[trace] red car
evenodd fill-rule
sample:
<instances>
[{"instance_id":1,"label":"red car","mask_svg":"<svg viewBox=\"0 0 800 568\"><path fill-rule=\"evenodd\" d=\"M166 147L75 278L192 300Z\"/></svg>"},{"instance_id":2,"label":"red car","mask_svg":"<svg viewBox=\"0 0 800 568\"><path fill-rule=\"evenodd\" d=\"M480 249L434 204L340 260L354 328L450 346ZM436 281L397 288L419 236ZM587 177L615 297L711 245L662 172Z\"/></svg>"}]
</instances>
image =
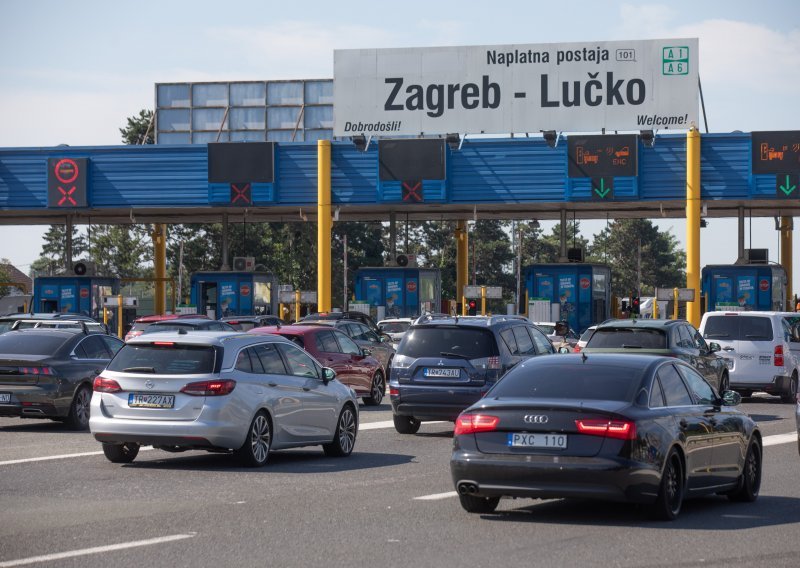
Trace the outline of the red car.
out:
<instances>
[{"instance_id":1,"label":"red car","mask_svg":"<svg viewBox=\"0 0 800 568\"><path fill-rule=\"evenodd\" d=\"M375 406L380 405L384 395L386 380L383 369L379 361L373 357L368 349L362 349L343 332L328 326L314 326L292 325L290 326L274 326L254 328L246 333L253 334L277 334L289 339L302 347L320 362L323 366L332 368L336 373L337 380L353 389L366 405Z\"/></svg>"},{"instance_id":2,"label":"red car","mask_svg":"<svg viewBox=\"0 0 800 568\"><path fill-rule=\"evenodd\" d=\"M154 315L142 316L135 319L131 328L125 336L124 340L127 342L130 339L142 335L143 331L153 323L161 321L183 318L199 318L208 319L207 316L196 314L171 314L167 315Z\"/></svg>"}]
</instances>

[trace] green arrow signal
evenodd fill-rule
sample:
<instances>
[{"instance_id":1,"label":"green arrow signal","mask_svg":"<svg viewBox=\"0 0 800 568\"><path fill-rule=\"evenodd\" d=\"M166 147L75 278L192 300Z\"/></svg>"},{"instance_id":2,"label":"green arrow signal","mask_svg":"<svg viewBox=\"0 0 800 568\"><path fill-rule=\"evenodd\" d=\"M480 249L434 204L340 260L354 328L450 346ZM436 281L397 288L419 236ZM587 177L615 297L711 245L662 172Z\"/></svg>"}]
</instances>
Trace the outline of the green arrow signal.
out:
<instances>
[{"instance_id":1,"label":"green arrow signal","mask_svg":"<svg viewBox=\"0 0 800 568\"><path fill-rule=\"evenodd\" d=\"M600 188L595 188L595 192L601 197L599 198L605 198L611 190L611 188L605 188L604 180L602 177L600 180Z\"/></svg>"},{"instance_id":2,"label":"green arrow signal","mask_svg":"<svg viewBox=\"0 0 800 568\"><path fill-rule=\"evenodd\" d=\"M796 189L796 185L790 185L791 183L790 176L786 175L785 185L778 186L783 191L785 195L789 195Z\"/></svg>"}]
</instances>

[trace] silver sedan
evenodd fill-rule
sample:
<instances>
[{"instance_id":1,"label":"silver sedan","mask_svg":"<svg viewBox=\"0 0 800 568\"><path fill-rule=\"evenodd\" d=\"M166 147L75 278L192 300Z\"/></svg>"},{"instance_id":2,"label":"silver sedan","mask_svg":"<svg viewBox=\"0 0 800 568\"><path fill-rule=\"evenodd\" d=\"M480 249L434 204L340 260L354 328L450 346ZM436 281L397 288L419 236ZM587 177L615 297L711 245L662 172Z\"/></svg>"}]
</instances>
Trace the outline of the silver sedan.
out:
<instances>
[{"instance_id":1,"label":"silver sedan","mask_svg":"<svg viewBox=\"0 0 800 568\"><path fill-rule=\"evenodd\" d=\"M101 441L106 458L115 463L131 463L143 444L171 452L190 450L230 451L246 466L259 467L266 464L271 450L320 444L328 456L347 456L353 451L358 428L358 403L354 392L336 380L333 369L323 367L305 351L280 336L247 334L230 332L158 333L136 338L125 345L102 373L95 379L91 408L90 429L96 440Z\"/></svg>"}]
</instances>

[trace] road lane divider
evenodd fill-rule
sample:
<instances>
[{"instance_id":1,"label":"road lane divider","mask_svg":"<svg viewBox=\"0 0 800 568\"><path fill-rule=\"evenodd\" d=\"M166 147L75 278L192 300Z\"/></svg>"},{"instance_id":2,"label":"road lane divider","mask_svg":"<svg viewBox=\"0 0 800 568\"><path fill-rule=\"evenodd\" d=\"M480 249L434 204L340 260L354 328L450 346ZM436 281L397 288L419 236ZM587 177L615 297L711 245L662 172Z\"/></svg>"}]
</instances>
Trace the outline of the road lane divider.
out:
<instances>
[{"instance_id":1,"label":"road lane divider","mask_svg":"<svg viewBox=\"0 0 800 568\"><path fill-rule=\"evenodd\" d=\"M372 430L390 428L394 428L394 424L393 420L386 421L363 423L359 423L359 431ZM446 422L444 421L431 421L429 422L423 422L424 425L435 424L441 424Z\"/></svg>"},{"instance_id":2,"label":"road lane divider","mask_svg":"<svg viewBox=\"0 0 800 568\"><path fill-rule=\"evenodd\" d=\"M776 435L765 436L762 441L764 447L769 446L783 444L797 441L798 437L797 432L793 432L789 433Z\"/></svg>"},{"instance_id":3,"label":"road lane divider","mask_svg":"<svg viewBox=\"0 0 800 568\"><path fill-rule=\"evenodd\" d=\"M196 537L196 533L185 533L172 535L137 541L128 542L75 550L8 561L0 562L0 568L7 568L76 557L95 554L99 554L137 547L148 546L192 538Z\"/></svg>"},{"instance_id":4,"label":"road lane divider","mask_svg":"<svg viewBox=\"0 0 800 568\"><path fill-rule=\"evenodd\" d=\"M449 491L449 492L427 495L419 497L415 497L414 500L426 500L424 501L433 500L438 500L445 499L457 496L459 494L455 491Z\"/></svg>"},{"instance_id":5,"label":"road lane divider","mask_svg":"<svg viewBox=\"0 0 800 568\"><path fill-rule=\"evenodd\" d=\"M84 452L78 453L57 455L53 456L46 456L30 458L25 458L13 460L0 461L0 466L44 461L82 457L99 455L103 455L103 450L98 451ZM153 450L152 446L142 446L139 451L144 451Z\"/></svg>"}]
</instances>

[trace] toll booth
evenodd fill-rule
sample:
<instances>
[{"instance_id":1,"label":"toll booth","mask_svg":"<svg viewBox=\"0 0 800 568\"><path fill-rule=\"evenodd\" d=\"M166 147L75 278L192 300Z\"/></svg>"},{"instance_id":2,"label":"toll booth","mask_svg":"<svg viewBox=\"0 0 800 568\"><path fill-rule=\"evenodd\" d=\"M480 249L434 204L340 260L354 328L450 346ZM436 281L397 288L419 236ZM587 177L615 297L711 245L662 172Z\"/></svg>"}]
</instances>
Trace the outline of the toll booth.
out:
<instances>
[{"instance_id":1,"label":"toll booth","mask_svg":"<svg viewBox=\"0 0 800 568\"><path fill-rule=\"evenodd\" d=\"M441 299L441 274L439 269L426 269L414 267L365 267L357 270L355 274L355 302L369 304L371 312L377 317L418 317L424 311L439 312ZM383 316L379 315L382 310Z\"/></svg>"},{"instance_id":2,"label":"toll booth","mask_svg":"<svg viewBox=\"0 0 800 568\"><path fill-rule=\"evenodd\" d=\"M553 264L534 264L525 268L525 282L528 299L528 317L533 321L553 321L566 320L574 331L580 332L611 317L611 271L609 266L603 264L585 263L557 263Z\"/></svg>"},{"instance_id":3,"label":"toll booth","mask_svg":"<svg viewBox=\"0 0 800 568\"><path fill-rule=\"evenodd\" d=\"M739 265L708 265L701 270L702 293L706 300L706 311L786 311L786 286L787 282L786 271L781 265L771 264L741 264Z\"/></svg>"},{"instance_id":4,"label":"toll booth","mask_svg":"<svg viewBox=\"0 0 800 568\"><path fill-rule=\"evenodd\" d=\"M78 313L89 316L102 322L103 297L118 295L120 290L120 279L116 277L61 275L38 277L34 279L31 312L48 313Z\"/></svg>"},{"instance_id":5,"label":"toll booth","mask_svg":"<svg viewBox=\"0 0 800 568\"><path fill-rule=\"evenodd\" d=\"M254 272L215 271L213 272L199 272L191 275L191 304L196 305L198 314L205 314L215 319L228 316L278 314L277 278L272 273Z\"/></svg>"}]
</instances>

